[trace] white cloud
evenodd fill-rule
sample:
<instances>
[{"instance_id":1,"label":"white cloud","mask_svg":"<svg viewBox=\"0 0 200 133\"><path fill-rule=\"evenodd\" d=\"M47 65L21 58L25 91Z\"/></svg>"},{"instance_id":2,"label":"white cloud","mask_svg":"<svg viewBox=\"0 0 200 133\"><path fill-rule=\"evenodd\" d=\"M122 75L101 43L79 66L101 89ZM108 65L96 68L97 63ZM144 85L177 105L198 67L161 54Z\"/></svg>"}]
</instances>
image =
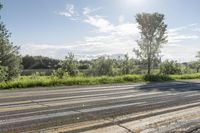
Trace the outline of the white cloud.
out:
<instances>
[{"instance_id":1,"label":"white cloud","mask_svg":"<svg viewBox=\"0 0 200 133\"><path fill-rule=\"evenodd\" d=\"M199 39L199 34L194 33L194 29L197 29L193 27L195 27L199 24L195 23L194 24L190 24L185 26L180 27L171 29L168 30L168 36L169 44L180 43L184 41L190 40L190 41Z\"/></svg>"},{"instance_id":2,"label":"white cloud","mask_svg":"<svg viewBox=\"0 0 200 133\"><path fill-rule=\"evenodd\" d=\"M116 25L113 24L104 18L113 28L102 33L102 26L95 26L98 32L98 35L84 37L83 41L79 41L69 44L69 43L61 45L43 44L27 44L26 47L23 47L24 54L41 55L47 56L51 55L51 57L58 58L63 58L70 51L74 52L79 58L84 59L94 58L101 55L115 55L124 54L128 53L129 55L134 56L132 51L134 47L137 47L135 40L139 38L139 32L137 29L137 24L130 23L128 22ZM181 31L175 32L174 31L169 33L169 43L165 45L162 50L163 59L174 59L180 61L189 61L194 60L196 52L200 49L199 45L193 41L199 40L199 36L194 34L189 34L191 35L181 33Z\"/></svg>"},{"instance_id":3,"label":"white cloud","mask_svg":"<svg viewBox=\"0 0 200 133\"><path fill-rule=\"evenodd\" d=\"M67 4L66 7L65 11L62 11L58 12L59 15L67 17L71 20L77 20L79 15L75 10L75 9L74 5L70 4Z\"/></svg>"},{"instance_id":4,"label":"white cloud","mask_svg":"<svg viewBox=\"0 0 200 133\"><path fill-rule=\"evenodd\" d=\"M65 11L60 14L72 20L74 18L79 18L79 22L84 24L88 24L95 28L96 32L91 36L87 36L83 37L83 41L75 42L71 44L58 45L38 44L28 45L27 49L31 49L36 52L32 54L36 54L38 53L47 55L50 54L54 57L59 58L63 58L70 50L80 57L85 58L89 58L89 57L93 58L97 56L106 54L113 55L124 54L129 53L129 55L133 55L132 49L137 46L136 41L139 37L139 32L136 23L127 22L122 14L118 18L118 24L111 23L107 18L96 13L98 11L102 8L101 7L93 9L87 7L83 9L82 16L78 16L78 12L77 14L73 5L68 5ZM197 22L189 25L168 29L168 40L169 40L168 44L165 44L162 50L162 54L164 59L174 59L180 61L188 61L194 59L196 51L200 50L200 46L196 44L199 40L200 34L200 26Z\"/></svg>"},{"instance_id":5,"label":"white cloud","mask_svg":"<svg viewBox=\"0 0 200 133\"><path fill-rule=\"evenodd\" d=\"M121 14L118 18L118 22L119 24L124 23L125 19L126 18L122 15Z\"/></svg>"},{"instance_id":6,"label":"white cloud","mask_svg":"<svg viewBox=\"0 0 200 133\"><path fill-rule=\"evenodd\" d=\"M199 26L198 22L193 24L191 24L184 26L171 29L168 30L168 40L169 40L168 44L166 44L162 50L162 54L164 55L163 59L172 59L180 61L180 62L189 61L195 60L195 55L198 50L200 50L200 46L196 43L200 41L199 40L200 34L199 34L196 32L194 32L194 29L197 29Z\"/></svg>"},{"instance_id":7,"label":"white cloud","mask_svg":"<svg viewBox=\"0 0 200 133\"><path fill-rule=\"evenodd\" d=\"M126 35L130 36L134 36L139 34L139 31L137 27L137 24L126 22L128 23L123 23L115 26L113 30L113 33L116 34L120 35L121 36L128 36Z\"/></svg>"},{"instance_id":8,"label":"white cloud","mask_svg":"<svg viewBox=\"0 0 200 133\"><path fill-rule=\"evenodd\" d=\"M96 16L87 15L87 18L83 21L85 22L97 28L99 28L97 29L101 32L108 32L112 30L113 30L114 27L113 26L109 21L105 19L101 16L95 15Z\"/></svg>"},{"instance_id":9,"label":"white cloud","mask_svg":"<svg viewBox=\"0 0 200 133\"><path fill-rule=\"evenodd\" d=\"M94 15L92 14L101 9L101 7L95 8L97 9L92 9L88 7L86 7L85 9L84 7L83 14L85 18L82 21L88 24L97 28L98 32L109 32L113 30L114 28L114 26L106 19L105 18L105 17L98 15L94 14Z\"/></svg>"},{"instance_id":10,"label":"white cloud","mask_svg":"<svg viewBox=\"0 0 200 133\"><path fill-rule=\"evenodd\" d=\"M91 12L92 14L94 10L89 8L85 8L84 11L84 12L86 19L82 20L85 22L88 24L89 24L97 28L98 32L102 32L111 34L126 35L133 35L138 34L138 32L137 25L133 23L125 22L124 23L124 18L121 14L119 17L119 18L121 22L117 25L112 24L111 22L104 17L103 16L95 15L91 15Z\"/></svg>"},{"instance_id":11,"label":"white cloud","mask_svg":"<svg viewBox=\"0 0 200 133\"><path fill-rule=\"evenodd\" d=\"M183 26L181 27L170 29L167 31L170 33L178 32L183 30L187 28L187 26Z\"/></svg>"},{"instance_id":12,"label":"white cloud","mask_svg":"<svg viewBox=\"0 0 200 133\"><path fill-rule=\"evenodd\" d=\"M87 15L93 12L94 11L89 8L90 7L85 7L83 13L85 15Z\"/></svg>"},{"instance_id":13,"label":"white cloud","mask_svg":"<svg viewBox=\"0 0 200 133\"><path fill-rule=\"evenodd\" d=\"M92 9L88 7L85 7L83 10L83 15L88 15L93 13L101 9L103 8L101 7L97 7L99 8Z\"/></svg>"},{"instance_id":14,"label":"white cloud","mask_svg":"<svg viewBox=\"0 0 200 133\"><path fill-rule=\"evenodd\" d=\"M199 49L199 45L196 43L192 44L188 44L190 45L186 44L182 45L182 44L167 45L166 43L165 47L162 50L163 59L169 59L176 60L180 62L190 61L194 61L195 60L195 56L197 52Z\"/></svg>"},{"instance_id":15,"label":"white cloud","mask_svg":"<svg viewBox=\"0 0 200 133\"><path fill-rule=\"evenodd\" d=\"M199 38L199 36L195 35L178 35L174 36L169 36L169 43L179 43L183 41L190 40L195 40Z\"/></svg>"}]
</instances>

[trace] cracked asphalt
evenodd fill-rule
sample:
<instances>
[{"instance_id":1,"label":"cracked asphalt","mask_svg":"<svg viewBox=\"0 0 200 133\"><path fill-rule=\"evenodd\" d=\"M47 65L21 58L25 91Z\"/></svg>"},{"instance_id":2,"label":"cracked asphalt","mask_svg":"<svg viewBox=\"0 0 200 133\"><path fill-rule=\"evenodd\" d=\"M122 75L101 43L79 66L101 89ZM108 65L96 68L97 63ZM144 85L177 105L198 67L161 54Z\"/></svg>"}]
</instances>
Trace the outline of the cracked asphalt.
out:
<instances>
[{"instance_id":1,"label":"cracked asphalt","mask_svg":"<svg viewBox=\"0 0 200 133\"><path fill-rule=\"evenodd\" d=\"M158 83L126 84L94 86L71 86L36 88L29 88L21 90L0 90L0 132L11 133L31 132L54 133L60 132L67 133L77 133L81 132L88 133L163 133L200 133L200 81L196 80L197 81L182 81Z\"/></svg>"}]
</instances>

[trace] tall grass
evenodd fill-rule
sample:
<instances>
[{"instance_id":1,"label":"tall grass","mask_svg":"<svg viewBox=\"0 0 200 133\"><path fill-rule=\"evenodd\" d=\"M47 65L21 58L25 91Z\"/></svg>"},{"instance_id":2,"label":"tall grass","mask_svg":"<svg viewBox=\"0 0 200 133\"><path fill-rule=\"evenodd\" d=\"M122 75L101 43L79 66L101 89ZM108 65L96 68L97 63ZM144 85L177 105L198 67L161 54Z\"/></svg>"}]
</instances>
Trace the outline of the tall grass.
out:
<instances>
[{"instance_id":1,"label":"tall grass","mask_svg":"<svg viewBox=\"0 0 200 133\"><path fill-rule=\"evenodd\" d=\"M4 82L0 83L0 89L20 88L36 87L43 86L52 86L71 85L91 85L104 84L123 83L134 83L138 82L155 81L168 81L172 80L189 79L200 79L200 74L188 74L184 75L167 75L169 76L163 75L152 75L148 76L140 75L131 75L117 76L111 77L107 76L97 77L86 77L82 76L72 77L66 77L60 78L53 76L40 76L36 75L30 76L22 76L12 81Z\"/></svg>"}]
</instances>

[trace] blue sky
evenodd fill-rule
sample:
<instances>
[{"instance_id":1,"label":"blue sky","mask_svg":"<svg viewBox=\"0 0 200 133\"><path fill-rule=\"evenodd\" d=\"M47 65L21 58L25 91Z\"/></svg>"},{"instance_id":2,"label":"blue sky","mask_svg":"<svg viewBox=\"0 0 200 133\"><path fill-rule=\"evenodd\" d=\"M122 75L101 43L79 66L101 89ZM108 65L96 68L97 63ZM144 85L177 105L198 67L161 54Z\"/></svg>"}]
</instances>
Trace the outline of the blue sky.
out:
<instances>
[{"instance_id":1,"label":"blue sky","mask_svg":"<svg viewBox=\"0 0 200 133\"><path fill-rule=\"evenodd\" d=\"M135 41L139 38L139 33L135 19L135 14L142 12L150 12L148 13L159 12L165 14L166 19L165 21L168 25L168 29L169 43L164 45L162 51L163 59L174 59L180 61L188 61L195 60L195 55L197 51L200 51L200 0L2 0L4 7L1 13L1 19L6 25L10 32L12 32L12 37L11 39L15 45L22 46L20 51L22 55L30 54L31 55L42 55L61 59L70 51L74 52L79 58L91 58L102 55L116 55L129 53L128 54L133 57L132 49L138 46Z\"/></svg>"}]
</instances>

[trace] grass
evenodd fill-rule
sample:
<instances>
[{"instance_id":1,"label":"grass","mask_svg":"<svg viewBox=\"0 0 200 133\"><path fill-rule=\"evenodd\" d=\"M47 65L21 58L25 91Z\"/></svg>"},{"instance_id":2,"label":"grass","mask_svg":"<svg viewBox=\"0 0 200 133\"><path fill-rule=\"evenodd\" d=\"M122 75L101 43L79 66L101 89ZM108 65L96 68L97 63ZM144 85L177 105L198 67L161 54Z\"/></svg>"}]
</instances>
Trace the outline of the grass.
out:
<instances>
[{"instance_id":1,"label":"grass","mask_svg":"<svg viewBox=\"0 0 200 133\"><path fill-rule=\"evenodd\" d=\"M198 73L196 74L174 75L152 75L148 76L140 75L131 75L117 76L111 77L107 76L97 77L86 77L82 76L74 77L68 77L60 78L52 76L36 76L38 75L32 76L22 76L17 79L13 80L14 81L2 82L0 84L0 89L22 88L34 87L45 86L52 86L71 85L91 85L104 84L123 83L129 83L144 82L151 81L149 82L162 81L178 80L185 79L200 79L200 73Z\"/></svg>"}]
</instances>

